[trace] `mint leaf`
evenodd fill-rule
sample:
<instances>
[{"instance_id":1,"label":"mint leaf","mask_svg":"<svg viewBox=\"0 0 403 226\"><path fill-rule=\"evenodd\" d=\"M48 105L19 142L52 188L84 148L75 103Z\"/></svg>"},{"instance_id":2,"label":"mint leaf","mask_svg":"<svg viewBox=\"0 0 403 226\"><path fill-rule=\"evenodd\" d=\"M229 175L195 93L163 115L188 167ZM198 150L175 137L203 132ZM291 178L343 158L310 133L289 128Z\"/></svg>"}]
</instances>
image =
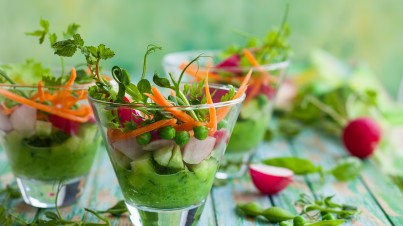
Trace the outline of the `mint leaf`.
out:
<instances>
[{"instance_id":1,"label":"mint leaf","mask_svg":"<svg viewBox=\"0 0 403 226\"><path fill-rule=\"evenodd\" d=\"M80 26L81 25L75 24L77 23L73 23L69 25L68 26L66 32L63 32L63 37L66 39L73 37L77 32L77 31Z\"/></svg>"},{"instance_id":2,"label":"mint leaf","mask_svg":"<svg viewBox=\"0 0 403 226\"><path fill-rule=\"evenodd\" d=\"M55 54L60 56L69 57L73 56L77 49L77 47L75 42L76 41L68 39L70 40L65 40L54 43L51 47L55 49Z\"/></svg>"},{"instance_id":3,"label":"mint leaf","mask_svg":"<svg viewBox=\"0 0 403 226\"><path fill-rule=\"evenodd\" d=\"M73 37L74 40L76 45L80 46L81 48L84 44L84 40L81 38L80 34L74 34Z\"/></svg>"},{"instance_id":4,"label":"mint leaf","mask_svg":"<svg viewBox=\"0 0 403 226\"><path fill-rule=\"evenodd\" d=\"M97 53L100 55L97 55L99 58L105 60L113 57L116 54L109 48L105 47L105 45L104 44L100 44L98 47Z\"/></svg>"}]
</instances>

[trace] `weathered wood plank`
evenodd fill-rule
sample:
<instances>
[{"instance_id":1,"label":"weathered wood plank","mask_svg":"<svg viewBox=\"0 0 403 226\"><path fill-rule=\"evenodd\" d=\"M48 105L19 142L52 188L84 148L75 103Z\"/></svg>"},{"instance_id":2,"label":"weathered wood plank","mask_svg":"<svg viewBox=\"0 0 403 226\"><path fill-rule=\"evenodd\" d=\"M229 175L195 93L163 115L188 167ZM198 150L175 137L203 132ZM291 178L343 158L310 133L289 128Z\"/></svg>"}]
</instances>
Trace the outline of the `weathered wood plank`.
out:
<instances>
[{"instance_id":1,"label":"weathered wood plank","mask_svg":"<svg viewBox=\"0 0 403 226\"><path fill-rule=\"evenodd\" d=\"M360 179L357 179L346 182L340 182L336 181L332 178L327 177L327 183L323 184L319 183L318 177L309 176L309 181L316 195L322 195L326 196L331 195L335 195L335 200L344 203L351 203L357 205L362 212L359 218L355 221L347 223L347 225L392 225L385 215L382 209L373 198L371 193L361 181ZM335 162L347 155L346 154L339 144L329 139L311 131L304 131L292 144L296 152L299 156L308 158L318 164L320 164L327 169L335 165Z\"/></svg>"},{"instance_id":2,"label":"weathered wood plank","mask_svg":"<svg viewBox=\"0 0 403 226\"><path fill-rule=\"evenodd\" d=\"M255 188L250 180L249 176L245 175L244 177L236 179L230 179L226 185L213 187L212 194L213 203L214 203L217 225L267 225L266 221L258 219L256 220L252 218L247 218L240 216L236 213L235 208L237 203L243 203L253 201L260 203L264 207L270 207L271 203L268 197L259 193Z\"/></svg>"},{"instance_id":3,"label":"weathered wood plank","mask_svg":"<svg viewBox=\"0 0 403 226\"><path fill-rule=\"evenodd\" d=\"M361 178L362 180L370 191L389 219L392 222L396 225L403 225L403 194L397 186L391 179L391 178L379 171L372 161L368 161L365 165Z\"/></svg>"},{"instance_id":4,"label":"weathered wood plank","mask_svg":"<svg viewBox=\"0 0 403 226\"><path fill-rule=\"evenodd\" d=\"M293 182L291 182L289 186L279 193L271 197L275 205L286 209L295 214L301 211L294 205L295 201L299 199L299 194L303 193L311 195L311 191L307 185L304 177L298 176L294 176ZM262 144L259 148L257 152L252 160L254 162L258 162L264 159L278 157L292 156L293 154L291 148L287 140L280 138L278 138L270 142L266 142Z\"/></svg>"}]
</instances>

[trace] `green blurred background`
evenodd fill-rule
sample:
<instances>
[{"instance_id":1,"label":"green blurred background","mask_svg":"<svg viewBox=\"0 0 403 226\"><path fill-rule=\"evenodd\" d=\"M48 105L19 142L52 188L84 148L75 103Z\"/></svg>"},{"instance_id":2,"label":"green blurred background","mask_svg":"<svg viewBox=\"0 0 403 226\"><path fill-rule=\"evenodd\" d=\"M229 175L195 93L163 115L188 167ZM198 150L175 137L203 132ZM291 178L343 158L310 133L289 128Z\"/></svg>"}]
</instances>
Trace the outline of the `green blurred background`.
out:
<instances>
[{"instance_id":1,"label":"green blurred background","mask_svg":"<svg viewBox=\"0 0 403 226\"><path fill-rule=\"evenodd\" d=\"M396 97L400 79L403 75L403 28L403 2L399 0L386 0L382 1L372 0L215 0L149 0L145 1L125 0L12 0L0 0L0 29L0 63L20 62L27 58L35 58L50 65L59 65L59 58L54 56L49 46L40 46L36 38L25 36L25 32L38 29L40 18L49 20L51 29L59 34L72 22L80 23L81 27L79 31L88 44L97 44L101 42L113 49L118 55L104 66L111 66L117 63L135 73L141 70L142 60L146 45L152 43L163 46L163 51L150 58L149 68L156 68L162 73L161 60L164 54L175 51L194 49L213 49L222 48L234 43L241 43L245 40L234 31L241 31L262 37L268 29L280 24L286 4L290 4L289 23L293 31L290 40L294 49L293 62L301 62L308 59L313 50L320 48L349 63L360 61L366 62L391 94Z\"/></svg>"}]
</instances>

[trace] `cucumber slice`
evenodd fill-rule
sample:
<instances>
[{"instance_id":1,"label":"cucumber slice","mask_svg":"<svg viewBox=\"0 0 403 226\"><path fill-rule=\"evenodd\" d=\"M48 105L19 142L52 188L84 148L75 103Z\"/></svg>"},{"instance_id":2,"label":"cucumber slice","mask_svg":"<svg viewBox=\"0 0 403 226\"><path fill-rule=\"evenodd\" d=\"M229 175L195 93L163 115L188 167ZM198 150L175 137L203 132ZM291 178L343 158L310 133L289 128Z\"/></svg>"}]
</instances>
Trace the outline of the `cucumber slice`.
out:
<instances>
[{"instance_id":1,"label":"cucumber slice","mask_svg":"<svg viewBox=\"0 0 403 226\"><path fill-rule=\"evenodd\" d=\"M167 167L172 156L172 151L174 147L173 145L168 145L170 146L163 147L153 152L153 157L157 164L161 166Z\"/></svg>"},{"instance_id":2,"label":"cucumber slice","mask_svg":"<svg viewBox=\"0 0 403 226\"><path fill-rule=\"evenodd\" d=\"M184 164L183 162L181 150L179 145L175 145L175 146L172 151L172 156L168 164L168 167L171 168L180 170L184 169Z\"/></svg>"},{"instance_id":3,"label":"cucumber slice","mask_svg":"<svg viewBox=\"0 0 403 226\"><path fill-rule=\"evenodd\" d=\"M211 157L208 159L204 160L200 163L196 165L188 165L189 170L193 171L196 175L198 177L202 179L208 179L212 174L213 176L218 168L218 163L216 159Z\"/></svg>"},{"instance_id":4,"label":"cucumber slice","mask_svg":"<svg viewBox=\"0 0 403 226\"><path fill-rule=\"evenodd\" d=\"M36 121L36 133L37 135L48 136L51 134L52 130L52 124L48 122L44 121Z\"/></svg>"}]
</instances>

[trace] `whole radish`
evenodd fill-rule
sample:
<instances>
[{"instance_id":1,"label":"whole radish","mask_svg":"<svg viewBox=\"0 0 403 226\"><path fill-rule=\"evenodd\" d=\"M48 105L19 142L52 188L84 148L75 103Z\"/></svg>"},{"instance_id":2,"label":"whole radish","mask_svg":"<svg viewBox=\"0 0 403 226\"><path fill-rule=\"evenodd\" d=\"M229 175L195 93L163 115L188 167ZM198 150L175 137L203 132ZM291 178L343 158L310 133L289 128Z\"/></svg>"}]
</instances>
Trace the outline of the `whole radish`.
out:
<instances>
[{"instance_id":1,"label":"whole radish","mask_svg":"<svg viewBox=\"0 0 403 226\"><path fill-rule=\"evenodd\" d=\"M348 122L344 128L342 134L342 140L344 145L349 153L354 156L358 157L362 159L366 158L372 155L378 144L381 138L381 130L377 122L372 119L368 117L360 117Z\"/></svg>"}]
</instances>

